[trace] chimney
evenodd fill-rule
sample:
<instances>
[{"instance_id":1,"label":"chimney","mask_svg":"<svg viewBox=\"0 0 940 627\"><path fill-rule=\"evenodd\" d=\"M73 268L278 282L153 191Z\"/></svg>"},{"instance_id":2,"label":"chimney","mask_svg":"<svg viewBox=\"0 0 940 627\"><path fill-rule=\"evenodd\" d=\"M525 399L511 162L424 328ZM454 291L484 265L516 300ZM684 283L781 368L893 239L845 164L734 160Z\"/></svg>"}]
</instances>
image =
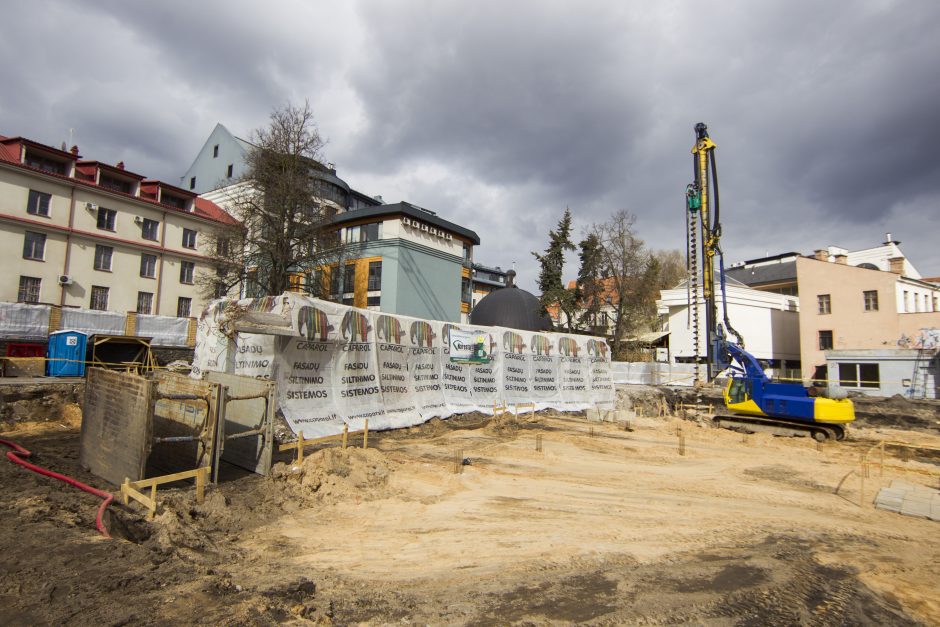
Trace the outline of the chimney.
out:
<instances>
[{"instance_id":1,"label":"chimney","mask_svg":"<svg viewBox=\"0 0 940 627\"><path fill-rule=\"evenodd\" d=\"M885 236L885 240L884 245L892 244L892 240L891 233L886 233Z\"/></svg>"},{"instance_id":2,"label":"chimney","mask_svg":"<svg viewBox=\"0 0 940 627\"><path fill-rule=\"evenodd\" d=\"M828 249L818 249L814 251L814 259L821 261L828 261Z\"/></svg>"},{"instance_id":3,"label":"chimney","mask_svg":"<svg viewBox=\"0 0 940 627\"><path fill-rule=\"evenodd\" d=\"M125 168L125 165L123 161L121 161L116 164L116 168L122 170L126 169Z\"/></svg>"},{"instance_id":4,"label":"chimney","mask_svg":"<svg viewBox=\"0 0 940 627\"><path fill-rule=\"evenodd\" d=\"M847 265L847 255L843 254L838 254L836 255L835 256L835 263L842 265Z\"/></svg>"},{"instance_id":5,"label":"chimney","mask_svg":"<svg viewBox=\"0 0 940 627\"><path fill-rule=\"evenodd\" d=\"M79 149L77 145L73 145L70 150L71 154L78 156L79 154Z\"/></svg>"},{"instance_id":6,"label":"chimney","mask_svg":"<svg viewBox=\"0 0 940 627\"><path fill-rule=\"evenodd\" d=\"M903 274L905 257L901 256L899 257L894 257L889 259L890 267L890 272L901 275Z\"/></svg>"}]
</instances>

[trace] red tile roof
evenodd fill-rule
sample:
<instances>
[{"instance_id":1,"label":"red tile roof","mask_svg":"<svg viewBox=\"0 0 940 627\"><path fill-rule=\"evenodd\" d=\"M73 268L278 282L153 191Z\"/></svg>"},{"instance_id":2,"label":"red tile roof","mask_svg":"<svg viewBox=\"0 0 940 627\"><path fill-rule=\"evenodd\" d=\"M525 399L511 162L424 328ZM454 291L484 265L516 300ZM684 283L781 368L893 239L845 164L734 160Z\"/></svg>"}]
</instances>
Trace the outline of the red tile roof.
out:
<instances>
[{"instance_id":1,"label":"red tile roof","mask_svg":"<svg viewBox=\"0 0 940 627\"><path fill-rule=\"evenodd\" d=\"M88 166L102 167L129 177L143 179L144 177L115 166L111 166L97 161L81 160L77 152L64 152L56 148L44 145L22 137L7 137L0 134L0 160L17 166L23 169L32 171L87 187L99 189L106 189L109 193L116 194L158 206L165 209L171 207L144 196L132 196L113 189L102 187L92 181L58 174L30 166L21 162L21 148L23 144L66 157ZM195 198L193 215L224 224L238 224L238 221L213 202L198 197L192 192L158 180L148 179L141 182L142 192L146 186L160 186L179 196ZM171 209L185 213L185 211L175 207Z\"/></svg>"},{"instance_id":2,"label":"red tile roof","mask_svg":"<svg viewBox=\"0 0 940 627\"><path fill-rule=\"evenodd\" d=\"M201 216L224 224L233 225L239 224L239 221L223 210L221 207L209 200L198 196L195 200L195 209L194 213Z\"/></svg>"}]
</instances>

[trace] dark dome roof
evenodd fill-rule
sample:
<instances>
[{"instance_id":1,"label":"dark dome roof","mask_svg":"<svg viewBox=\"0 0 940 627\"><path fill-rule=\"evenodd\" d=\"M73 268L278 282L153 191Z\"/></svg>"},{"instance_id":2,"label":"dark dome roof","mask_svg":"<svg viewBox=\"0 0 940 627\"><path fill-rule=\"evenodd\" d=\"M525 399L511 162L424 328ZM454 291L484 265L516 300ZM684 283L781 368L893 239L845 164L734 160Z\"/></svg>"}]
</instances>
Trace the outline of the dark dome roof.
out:
<instances>
[{"instance_id":1,"label":"dark dome roof","mask_svg":"<svg viewBox=\"0 0 940 627\"><path fill-rule=\"evenodd\" d=\"M498 326L522 330L535 331L549 331L553 329L552 321L548 316L541 313L542 307L537 297L530 293L517 287L512 283L515 272L511 271L507 275L507 287L495 290L482 299L473 309L470 314L470 322L475 325L488 326Z\"/></svg>"}]
</instances>

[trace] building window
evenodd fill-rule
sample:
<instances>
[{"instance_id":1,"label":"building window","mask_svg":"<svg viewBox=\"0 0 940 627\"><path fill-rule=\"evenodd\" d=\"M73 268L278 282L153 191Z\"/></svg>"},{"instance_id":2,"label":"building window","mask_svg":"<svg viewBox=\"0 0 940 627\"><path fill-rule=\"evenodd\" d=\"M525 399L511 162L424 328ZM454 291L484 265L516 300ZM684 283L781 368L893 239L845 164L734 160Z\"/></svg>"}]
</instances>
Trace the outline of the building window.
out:
<instances>
[{"instance_id":1,"label":"building window","mask_svg":"<svg viewBox=\"0 0 940 627\"><path fill-rule=\"evenodd\" d=\"M51 197L51 194L40 192L33 190L29 190L27 209L27 213L34 215L48 217Z\"/></svg>"},{"instance_id":2,"label":"building window","mask_svg":"<svg viewBox=\"0 0 940 627\"><path fill-rule=\"evenodd\" d=\"M878 293L875 289L871 291L863 291L864 301L864 311L876 311L879 309L878 302Z\"/></svg>"},{"instance_id":3,"label":"building window","mask_svg":"<svg viewBox=\"0 0 940 627\"><path fill-rule=\"evenodd\" d=\"M132 194L132 184L129 182L105 176L101 176L99 179L99 186L127 194Z\"/></svg>"},{"instance_id":4,"label":"building window","mask_svg":"<svg viewBox=\"0 0 940 627\"><path fill-rule=\"evenodd\" d=\"M182 198L169 195L161 192L161 203L184 211L186 204L186 200Z\"/></svg>"},{"instance_id":5,"label":"building window","mask_svg":"<svg viewBox=\"0 0 940 627\"><path fill-rule=\"evenodd\" d=\"M27 259L40 260L44 260L44 251L46 240L46 235L41 233L26 231L24 235L24 240L23 257Z\"/></svg>"},{"instance_id":6,"label":"building window","mask_svg":"<svg viewBox=\"0 0 940 627\"><path fill-rule=\"evenodd\" d=\"M367 296L367 307L379 307L381 298L380 296Z\"/></svg>"},{"instance_id":7,"label":"building window","mask_svg":"<svg viewBox=\"0 0 940 627\"><path fill-rule=\"evenodd\" d=\"M822 294L817 296L818 302L818 314L831 314L831 298L829 294Z\"/></svg>"},{"instance_id":8,"label":"building window","mask_svg":"<svg viewBox=\"0 0 940 627\"><path fill-rule=\"evenodd\" d=\"M381 282L382 262L380 261L369 262L368 275L368 284L367 291L376 291L381 290Z\"/></svg>"},{"instance_id":9,"label":"building window","mask_svg":"<svg viewBox=\"0 0 940 627\"><path fill-rule=\"evenodd\" d=\"M183 230L182 242L182 246L186 248L195 249L196 247L196 232L197 231L185 228Z\"/></svg>"},{"instance_id":10,"label":"building window","mask_svg":"<svg viewBox=\"0 0 940 627\"><path fill-rule=\"evenodd\" d=\"M343 290L346 293L354 292L355 282L355 264L347 264L344 268Z\"/></svg>"},{"instance_id":11,"label":"building window","mask_svg":"<svg viewBox=\"0 0 940 627\"><path fill-rule=\"evenodd\" d=\"M338 266L335 266L330 269L330 295L334 297L338 296L340 289L340 271Z\"/></svg>"},{"instance_id":12,"label":"building window","mask_svg":"<svg viewBox=\"0 0 940 627\"><path fill-rule=\"evenodd\" d=\"M467 303L472 302L472 297L471 282L469 278L463 276L461 283L462 302Z\"/></svg>"},{"instance_id":13,"label":"building window","mask_svg":"<svg viewBox=\"0 0 940 627\"><path fill-rule=\"evenodd\" d=\"M213 292L213 298L217 298L215 299L226 297L228 294L228 289L224 283L220 281L215 284Z\"/></svg>"},{"instance_id":14,"label":"building window","mask_svg":"<svg viewBox=\"0 0 940 627\"><path fill-rule=\"evenodd\" d=\"M341 300L342 304L350 306L354 306L354 297L349 296L351 297L345 297Z\"/></svg>"},{"instance_id":15,"label":"building window","mask_svg":"<svg viewBox=\"0 0 940 627\"><path fill-rule=\"evenodd\" d=\"M195 189L196 183L196 177L191 177L190 179L189 186L190 190Z\"/></svg>"},{"instance_id":16,"label":"building window","mask_svg":"<svg viewBox=\"0 0 940 627\"><path fill-rule=\"evenodd\" d=\"M38 303L40 299L41 278L20 276L19 283L18 298L17 302L24 303Z\"/></svg>"},{"instance_id":17,"label":"building window","mask_svg":"<svg viewBox=\"0 0 940 627\"><path fill-rule=\"evenodd\" d=\"M92 286L90 301L90 309L97 310L108 310L108 304L109 288L100 286Z\"/></svg>"},{"instance_id":18,"label":"building window","mask_svg":"<svg viewBox=\"0 0 940 627\"><path fill-rule=\"evenodd\" d=\"M233 164L229 164L227 167L227 178L232 178L233 176Z\"/></svg>"},{"instance_id":19,"label":"building window","mask_svg":"<svg viewBox=\"0 0 940 627\"><path fill-rule=\"evenodd\" d=\"M47 157L43 155L39 155L29 151L27 151L23 162L28 166L61 175L66 175L66 164Z\"/></svg>"},{"instance_id":20,"label":"building window","mask_svg":"<svg viewBox=\"0 0 940 627\"><path fill-rule=\"evenodd\" d=\"M102 230L115 231L116 211L109 208L99 207L97 211L97 228Z\"/></svg>"},{"instance_id":21,"label":"building window","mask_svg":"<svg viewBox=\"0 0 940 627\"><path fill-rule=\"evenodd\" d=\"M880 370L878 364L868 363L839 363L839 385L843 387L880 388Z\"/></svg>"},{"instance_id":22,"label":"building window","mask_svg":"<svg viewBox=\"0 0 940 627\"><path fill-rule=\"evenodd\" d=\"M144 218L141 226L143 238L149 240L156 241L158 237L159 222L155 220Z\"/></svg>"},{"instance_id":23,"label":"building window","mask_svg":"<svg viewBox=\"0 0 940 627\"><path fill-rule=\"evenodd\" d=\"M376 223L354 226L346 228L346 243L352 243L374 241L381 239L381 221Z\"/></svg>"},{"instance_id":24,"label":"building window","mask_svg":"<svg viewBox=\"0 0 940 627\"><path fill-rule=\"evenodd\" d=\"M186 317L190 317L191 305L192 299L187 297L180 297L178 300L177 317L185 318Z\"/></svg>"},{"instance_id":25,"label":"building window","mask_svg":"<svg viewBox=\"0 0 940 627\"><path fill-rule=\"evenodd\" d=\"M213 158L217 158L219 154L219 145L214 145L213 150Z\"/></svg>"},{"instance_id":26,"label":"building window","mask_svg":"<svg viewBox=\"0 0 940 627\"><path fill-rule=\"evenodd\" d=\"M146 278L155 278L156 263L157 259L156 255L146 254L141 254L140 271L140 276Z\"/></svg>"},{"instance_id":27,"label":"building window","mask_svg":"<svg viewBox=\"0 0 940 627\"><path fill-rule=\"evenodd\" d=\"M95 251L94 266L94 270L110 271L112 264L113 247L101 245L96 245Z\"/></svg>"},{"instance_id":28,"label":"building window","mask_svg":"<svg viewBox=\"0 0 940 627\"><path fill-rule=\"evenodd\" d=\"M186 284L193 284L193 279L195 262L183 261L182 260L180 268L180 282Z\"/></svg>"},{"instance_id":29,"label":"building window","mask_svg":"<svg viewBox=\"0 0 940 627\"><path fill-rule=\"evenodd\" d=\"M464 262L469 263L472 261L472 247L468 244L463 244L463 258Z\"/></svg>"},{"instance_id":30,"label":"building window","mask_svg":"<svg viewBox=\"0 0 940 627\"><path fill-rule=\"evenodd\" d=\"M833 347L833 334L831 330L820 330L818 333L818 340L819 350L831 350Z\"/></svg>"},{"instance_id":31,"label":"building window","mask_svg":"<svg viewBox=\"0 0 940 627\"><path fill-rule=\"evenodd\" d=\"M136 313L148 315L152 313L153 293L147 292L138 292L137 305Z\"/></svg>"},{"instance_id":32,"label":"building window","mask_svg":"<svg viewBox=\"0 0 940 627\"><path fill-rule=\"evenodd\" d=\"M230 252L230 244L228 239L219 239L216 243L216 253L218 256L227 257Z\"/></svg>"}]
</instances>

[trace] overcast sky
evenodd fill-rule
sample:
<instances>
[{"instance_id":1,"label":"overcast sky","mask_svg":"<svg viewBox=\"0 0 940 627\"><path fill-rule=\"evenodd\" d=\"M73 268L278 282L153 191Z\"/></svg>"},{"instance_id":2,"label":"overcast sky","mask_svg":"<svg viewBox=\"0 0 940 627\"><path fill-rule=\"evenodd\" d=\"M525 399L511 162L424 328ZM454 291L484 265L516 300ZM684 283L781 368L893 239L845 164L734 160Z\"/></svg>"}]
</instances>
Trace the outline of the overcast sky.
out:
<instances>
[{"instance_id":1,"label":"overcast sky","mask_svg":"<svg viewBox=\"0 0 940 627\"><path fill-rule=\"evenodd\" d=\"M692 176L690 152L695 122L706 122L717 149L726 260L730 262L793 250L805 253L831 244L854 249L879 245L889 231L924 276L940 276L940 1L924 0L645 2L445 1L146 2L8 0L3 3L4 33L0 41L0 135L21 135L56 146L71 138L86 158L125 163L130 170L177 184L217 122L244 137L265 124L272 108L309 99L339 176L361 192L420 205L480 234L477 262L518 269L520 285L534 291L537 267L530 251L542 250L567 205L573 213L577 236L622 208L637 214L636 230L652 249L685 249L684 189ZM571 262L565 275L573 278L578 268Z\"/></svg>"}]
</instances>

